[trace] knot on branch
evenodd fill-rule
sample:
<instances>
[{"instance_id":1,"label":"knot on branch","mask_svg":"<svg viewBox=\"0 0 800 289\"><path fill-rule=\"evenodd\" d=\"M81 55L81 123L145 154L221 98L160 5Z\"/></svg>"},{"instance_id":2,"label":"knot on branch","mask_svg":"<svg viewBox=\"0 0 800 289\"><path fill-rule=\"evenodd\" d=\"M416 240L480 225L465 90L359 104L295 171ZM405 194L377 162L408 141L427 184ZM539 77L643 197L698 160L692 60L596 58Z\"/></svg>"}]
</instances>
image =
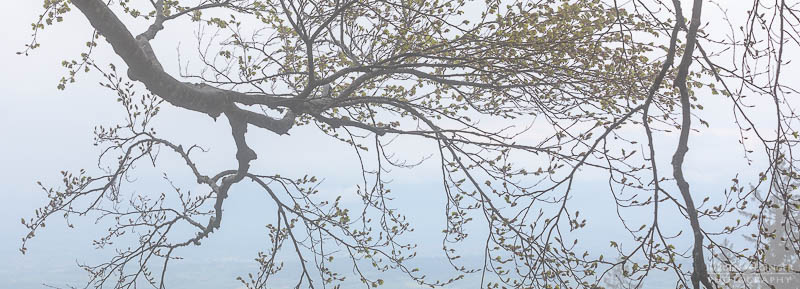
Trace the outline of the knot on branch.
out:
<instances>
[{"instance_id":1,"label":"knot on branch","mask_svg":"<svg viewBox=\"0 0 800 289\"><path fill-rule=\"evenodd\" d=\"M241 148L237 151L236 156L237 160L241 163L248 163L253 160L257 159L257 154L251 149L250 148L245 146L246 147Z\"/></svg>"},{"instance_id":2,"label":"knot on branch","mask_svg":"<svg viewBox=\"0 0 800 289\"><path fill-rule=\"evenodd\" d=\"M247 122L233 109L225 112L231 126L233 136L237 149L236 157L239 163L240 170L248 166L249 162L257 158L256 153L246 144L245 134L247 131Z\"/></svg>"}]
</instances>

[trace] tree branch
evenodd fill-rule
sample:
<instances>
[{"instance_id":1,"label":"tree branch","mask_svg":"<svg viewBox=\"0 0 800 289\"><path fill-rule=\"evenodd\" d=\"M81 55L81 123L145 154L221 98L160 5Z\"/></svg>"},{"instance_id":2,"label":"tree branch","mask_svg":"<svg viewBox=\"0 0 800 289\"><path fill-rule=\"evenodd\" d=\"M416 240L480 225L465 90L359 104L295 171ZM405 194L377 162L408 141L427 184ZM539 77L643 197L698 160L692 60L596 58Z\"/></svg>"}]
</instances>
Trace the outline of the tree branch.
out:
<instances>
[{"instance_id":1,"label":"tree branch","mask_svg":"<svg viewBox=\"0 0 800 289\"><path fill-rule=\"evenodd\" d=\"M245 104L261 103L266 101L258 96L248 95L234 91L220 89L202 85L197 85L179 81L164 71L153 52L146 35L135 38L127 28L108 6L100 0L75 0L71 2L84 14L91 24L110 43L114 50L128 66L128 76L132 79L142 82L150 91L176 106L203 113L215 118L223 113L234 114L245 121L279 134L286 134L293 125L294 114L288 112L282 120L274 119L267 116L247 112L237 108L232 108L234 102L239 102ZM269 98L273 101L278 101L278 98Z\"/></svg>"},{"instance_id":2,"label":"tree branch","mask_svg":"<svg viewBox=\"0 0 800 289\"><path fill-rule=\"evenodd\" d=\"M677 149L673 156L672 161L674 176L681 194L684 200L694 236L693 259L693 272L691 278L692 284L695 289L700 289L700 282L707 288L713 288L709 278L703 252L703 233L699 223L697 210L690 191L689 184L685 179L682 166L688 149L688 140L691 127L691 105L689 99L689 90L687 84L687 79L689 68L693 61L692 57L697 41L697 32L700 24L702 7L702 0L695 0L693 5L691 22L687 35L686 48L678 68L678 73L673 85L680 89L680 99L682 114L681 130ZM678 0L673 0L676 10L677 23L683 22L683 17Z\"/></svg>"}]
</instances>

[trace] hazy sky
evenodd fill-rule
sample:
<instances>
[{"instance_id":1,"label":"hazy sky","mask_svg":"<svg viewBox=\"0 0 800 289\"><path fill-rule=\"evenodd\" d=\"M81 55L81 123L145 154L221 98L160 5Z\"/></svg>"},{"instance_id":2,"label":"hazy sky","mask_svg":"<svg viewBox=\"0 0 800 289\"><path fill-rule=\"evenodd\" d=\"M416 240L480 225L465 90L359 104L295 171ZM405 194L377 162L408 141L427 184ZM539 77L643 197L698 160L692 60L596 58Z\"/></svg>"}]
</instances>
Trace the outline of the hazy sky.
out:
<instances>
[{"instance_id":1,"label":"hazy sky","mask_svg":"<svg viewBox=\"0 0 800 289\"><path fill-rule=\"evenodd\" d=\"M96 169L97 148L92 146L92 129L99 124L110 124L119 120L120 111L113 94L97 85L98 74L81 75L78 82L62 92L56 89L57 82L65 72L60 66L61 60L77 58L90 34L87 23L77 11L70 13L66 23L42 33L42 47L28 57L15 55L30 39L30 24L41 10L41 0L7 1L0 13L0 59L4 66L0 73L0 180L0 261L0 288L44 288L43 283L59 286L67 284L80 285L85 277L75 263L100 260L102 251L93 250L90 241L103 231L89 219L75 220L77 228L69 231L61 222L50 222L29 245L29 253L24 256L19 253L20 240L26 232L20 221L21 217L30 217L46 200L34 182L40 181L55 185L60 179L59 170ZM188 250L182 255L187 258L175 267L171 278L182 285L175 288L238 288L234 277L255 271L254 257L266 244L264 222L252 221L273 213L262 209L263 198L242 189L226 202L226 219L221 230L205 241L203 247ZM310 173L326 179L321 189L326 194L351 196L360 177L351 149L312 130L302 128L292 131L292 137L278 137L266 131L253 130L247 137L260 157L254 164L255 171L296 176ZM740 148L735 145L737 133L730 124L730 110L722 96L700 96L712 128L693 133L687 163L687 174L697 199L719 193L737 172L746 173L755 169L743 167ZM394 189L399 195L398 206L414 210L409 213L417 230L415 237L426 241L439 240L444 223L440 174L434 160L412 171L397 170L393 173ZM209 168L229 167L233 165L233 146L226 122L217 122L197 114L165 107L161 116L160 133L182 143L198 143L213 149L200 165ZM167 28L155 45L163 64L173 72L177 64L175 42L165 41L186 32ZM577 192L590 197L576 200L589 206L604 196L604 179L587 174L581 177ZM427 242L420 247L421 263L432 270L445 263L437 242ZM406 141L398 144L398 152L433 151L435 143ZM657 144L665 155L659 157L665 161L675 146L674 139L660 138ZM619 232L613 221L591 223L595 232ZM102 39L95 58L117 59ZM614 216L612 211L597 208L593 213L597 216ZM688 229L688 224L682 219L668 226ZM399 282L384 288L407 288L410 283Z\"/></svg>"}]
</instances>

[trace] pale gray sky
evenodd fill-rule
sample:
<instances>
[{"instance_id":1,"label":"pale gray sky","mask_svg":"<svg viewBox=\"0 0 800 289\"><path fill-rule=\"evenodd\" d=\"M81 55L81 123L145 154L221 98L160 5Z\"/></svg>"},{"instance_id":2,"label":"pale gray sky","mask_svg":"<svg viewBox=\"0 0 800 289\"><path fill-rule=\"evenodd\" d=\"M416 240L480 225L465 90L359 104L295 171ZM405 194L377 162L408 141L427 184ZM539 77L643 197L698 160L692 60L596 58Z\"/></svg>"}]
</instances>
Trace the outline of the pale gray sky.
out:
<instances>
[{"instance_id":1,"label":"pale gray sky","mask_svg":"<svg viewBox=\"0 0 800 289\"><path fill-rule=\"evenodd\" d=\"M75 220L77 228L69 231L59 222L49 223L28 246L28 254L24 256L19 253L20 240L26 232L20 222L20 217L30 217L46 200L34 182L57 183L62 169L95 168L97 148L92 146L92 130L95 125L112 123L120 118L115 96L96 84L99 79L97 74L80 75L79 82L60 92L56 88L57 81L65 72L60 66L61 60L77 58L90 34L87 23L77 11L70 14L65 23L42 33L42 47L28 57L14 55L30 38L30 24L41 10L41 1L8 1L0 12L0 60L4 64L0 74L0 174L0 197L0 261L0 288L34 289L44 288L43 283L59 286L67 284L80 285L86 276L75 266L76 261L91 263L100 259L104 253L93 249L90 243L104 228L92 225L92 219ZM255 253L267 244L262 223L251 221L273 213L261 209L262 199L243 190L235 193L226 204L226 224L200 247L182 253L186 259L173 267L173 278L180 288L238 288L235 276L255 271ZM247 137L259 155L253 170L295 176L309 173L325 179L322 189L324 194L351 196L360 176L351 149L307 128L293 130L291 137L278 137L271 133L254 130ZM744 167L739 146L734 145L738 136L730 122L730 108L721 96L701 95L711 127L692 135L687 171L696 199L718 194L736 173L751 173L756 169ZM413 237L422 240L420 264L441 273L436 267L445 265L438 241L444 226L440 173L435 160L413 170L395 170L392 175L399 206L406 209L417 229ZM159 124L160 133L180 143L197 143L213 149L199 161L208 168L232 166L233 147L227 124L197 114L165 107ZM612 200L606 195L605 176L588 172L581 177L575 204L585 204L588 208L590 228L586 235L608 237L622 231L614 218L611 222L599 221L615 217L614 211L597 204L608 203ZM174 71L177 65L174 39L193 39L181 35L184 31L168 27L155 45L164 66ZM397 150L412 157L419 151L434 151L436 144L412 140L399 143ZM659 137L657 146L663 148L660 159L667 160L675 145L675 138ZM117 60L102 39L96 57ZM667 226L675 230L688 230L688 224L682 219ZM406 283L400 281L385 288L408 288ZM668 163L662 162L664 172L669 172Z\"/></svg>"}]
</instances>

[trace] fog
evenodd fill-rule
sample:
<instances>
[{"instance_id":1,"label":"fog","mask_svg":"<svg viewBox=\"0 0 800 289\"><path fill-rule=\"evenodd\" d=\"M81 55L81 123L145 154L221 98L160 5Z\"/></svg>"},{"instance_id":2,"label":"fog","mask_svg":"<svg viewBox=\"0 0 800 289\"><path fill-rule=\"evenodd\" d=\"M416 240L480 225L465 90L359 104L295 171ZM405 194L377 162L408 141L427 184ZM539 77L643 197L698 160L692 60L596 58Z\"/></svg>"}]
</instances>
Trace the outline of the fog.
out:
<instances>
[{"instance_id":1,"label":"fog","mask_svg":"<svg viewBox=\"0 0 800 289\"><path fill-rule=\"evenodd\" d=\"M42 46L29 56L16 55L31 38L30 24L41 11L41 1L7 1L0 13L0 59L4 65L0 73L0 180L0 261L0 288L30 289L69 285L83 287L87 275L76 265L101 261L110 251L95 249L90 241L101 235L105 227L96 225L93 218L72 219L75 229L70 229L60 220L49 223L28 245L27 255L20 252L21 239L27 232L20 222L46 203L46 196L35 182L58 185L61 170L96 169L99 149L93 145L93 127L119 122L121 112L113 94L96 84L100 79L97 73L82 74L64 92L55 88L59 80L67 71L60 66L61 60L77 58L91 34L87 23L77 11L71 12L63 23L40 34ZM274 216L263 196L255 193L251 184L241 184L226 203L226 221L202 246L187 249L179 253L184 259L171 265L170 284L179 284L174 288L240 288L235 278L257 270L256 253L268 245L264 220ZM320 192L355 202L354 190L360 179L360 169L351 148L307 127L291 131L291 136L278 136L265 131L250 132L247 136L260 158L254 162L254 170L296 176L311 173L323 179ZM764 159L755 159L752 167L745 164L740 146L723 144L737 143L738 129L731 122L730 105L722 95L700 95L710 127L692 133L686 171L696 200L719 195L734 176L755 176ZM409 238L421 244L416 264L445 280L450 272L441 249L442 230L445 225L441 172L437 162L431 160L414 169L392 171L392 183L397 207L406 211L416 231ZM198 160L205 169L234 166L234 148L227 123L165 105L159 124L159 133L179 143L196 143L212 149ZM626 234L617 219L604 174L587 169L579 178L572 206L584 208L581 213L590 215L588 229L583 232L581 246L598 252L609 251L608 244L591 242L596 233L606 237ZM155 46L163 63L173 72L177 70L177 50L171 40L188 36L168 27ZM397 152L413 159L423 157L437 148L434 142L404 140L395 145ZM476 237L463 245L481 247L465 255L463 263L481 264L482 238L477 232ZM660 135L656 140L663 160L669 159L678 137ZM418 288L416 284L393 272L383 289ZM691 230L687 221L676 217L674 222L663 219L664 226L674 232ZM102 38L94 57L119 62ZM166 190L169 186L160 180L136 190ZM633 220L650 218L652 212L646 211L626 217ZM656 278L652 286L671 288L673 283ZM714 7L707 10L709 22L720 16ZM274 288L290 288L294 281L281 280ZM474 276L452 288L474 288L465 285L479 277ZM672 172L667 162L662 162L661 172ZM174 174L180 179L179 163Z\"/></svg>"}]
</instances>

